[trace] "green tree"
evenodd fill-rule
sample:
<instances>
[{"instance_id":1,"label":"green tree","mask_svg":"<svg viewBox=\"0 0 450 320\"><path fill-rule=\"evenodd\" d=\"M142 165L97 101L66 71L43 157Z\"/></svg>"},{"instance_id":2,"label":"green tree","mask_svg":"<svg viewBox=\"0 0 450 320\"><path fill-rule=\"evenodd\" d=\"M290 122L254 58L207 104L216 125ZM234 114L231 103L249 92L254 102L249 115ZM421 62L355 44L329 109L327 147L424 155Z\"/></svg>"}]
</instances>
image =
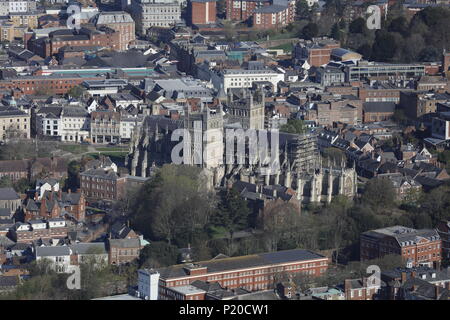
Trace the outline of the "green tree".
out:
<instances>
[{"instance_id":1,"label":"green tree","mask_svg":"<svg viewBox=\"0 0 450 320\"><path fill-rule=\"evenodd\" d=\"M227 20L223 22L223 26L225 35L225 40L228 41L233 41L235 38L237 34L235 26L234 26L233 22Z\"/></svg>"},{"instance_id":2,"label":"green tree","mask_svg":"<svg viewBox=\"0 0 450 320\"><path fill-rule=\"evenodd\" d=\"M187 242L192 242L199 230L202 230L209 221L209 217L214 209L216 201L214 195L207 190L200 168L183 165L166 165L157 171L154 177L147 182L138 193L134 202L130 205L131 221L134 229L141 232L148 239L159 241L163 240L172 245L175 238L180 245L187 245Z\"/></svg>"},{"instance_id":3,"label":"green tree","mask_svg":"<svg viewBox=\"0 0 450 320\"><path fill-rule=\"evenodd\" d=\"M332 27L330 36L334 39L339 41L341 39L342 33L339 27L339 25L340 24L336 23Z\"/></svg>"},{"instance_id":4,"label":"green tree","mask_svg":"<svg viewBox=\"0 0 450 320\"><path fill-rule=\"evenodd\" d=\"M372 48L372 59L376 61L391 61L395 54L397 50L397 44L395 38L392 34L382 31L381 32L377 32L376 39L374 44Z\"/></svg>"},{"instance_id":5,"label":"green tree","mask_svg":"<svg viewBox=\"0 0 450 320\"><path fill-rule=\"evenodd\" d=\"M370 58L372 54L372 46L368 43L364 43L364 44L360 46L357 50L357 52L363 55L363 58L367 59L371 59Z\"/></svg>"},{"instance_id":6,"label":"green tree","mask_svg":"<svg viewBox=\"0 0 450 320\"><path fill-rule=\"evenodd\" d=\"M318 25L316 23L310 22L302 29L301 33L301 37L302 37L305 39L310 40L318 35L319 31Z\"/></svg>"},{"instance_id":7,"label":"green tree","mask_svg":"<svg viewBox=\"0 0 450 320\"><path fill-rule=\"evenodd\" d=\"M302 134L306 132L306 128L304 124L304 121L300 119L288 119L288 120L287 124L283 125L280 127L280 131L281 131L294 134Z\"/></svg>"},{"instance_id":8,"label":"green tree","mask_svg":"<svg viewBox=\"0 0 450 320\"><path fill-rule=\"evenodd\" d=\"M388 208L393 206L395 201L396 194L392 183L389 179L379 178L373 178L366 183L361 199L362 203L369 205L375 208Z\"/></svg>"},{"instance_id":9,"label":"green tree","mask_svg":"<svg viewBox=\"0 0 450 320\"><path fill-rule=\"evenodd\" d=\"M161 241L156 241L146 246L141 250L140 255L138 261L140 267L153 268L163 267L173 265L177 263L178 254L178 250L176 246L168 244L167 242Z\"/></svg>"},{"instance_id":10,"label":"green tree","mask_svg":"<svg viewBox=\"0 0 450 320\"><path fill-rule=\"evenodd\" d=\"M211 221L213 225L224 227L230 235L230 239L232 240L234 232L245 229L248 225L250 212L246 202L235 188L232 188L223 195L217 211L211 218Z\"/></svg>"},{"instance_id":11,"label":"green tree","mask_svg":"<svg viewBox=\"0 0 450 320\"><path fill-rule=\"evenodd\" d=\"M80 178L81 166L82 166L81 162L74 160L68 163L68 169L67 188L73 190L71 191L76 191L80 186Z\"/></svg>"},{"instance_id":12,"label":"green tree","mask_svg":"<svg viewBox=\"0 0 450 320\"><path fill-rule=\"evenodd\" d=\"M16 192L21 193L25 193L30 187L30 183L28 179L26 178L21 178L15 183L14 184L14 188Z\"/></svg>"},{"instance_id":13,"label":"green tree","mask_svg":"<svg viewBox=\"0 0 450 320\"><path fill-rule=\"evenodd\" d=\"M86 91L82 86L77 85L77 86L72 87L67 93L68 96L78 99L83 96Z\"/></svg>"},{"instance_id":14,"label":"green tree","mask_svg":"<svg viewBox=\"0 0 450 320\"><path fill-rule=\"evenodd\" d=\"M12 187L13 185L13 184L9 176L4 176L0 178L0 186L1 188Z\"/></svg>"},{"instance_id":15,"label":"green tree","mask_svg":"<svg viewBox=\"0 0 450 320\"><path fill-rule=\"evenodd\" d=\"M391 21L388 27L388 31L391 32L397 32L404 36L407 36L409 33L409 24L407 20L404 16L401 16L396 18Z\"/></svg>"},{"instance_id":16,"label":"green tree","mask_svg":"<svg viewBox=\"0 0 450 320\"><path fill-rule=\"evenodd\" d=\"M364 19L360 17L352 21L349 26L349 32L352 33L364 33L367 28L365 19Z\"/></svg>"},{"instance_id":17,"label":"green tree","mask_svg":"<svg viewBox=\"0 0 450 320\"><path fill-rule=\"evenodd\" d=\"M440 54L439 50L434 47L429 47L429 46L422 49L419 54L419 60L423 62L432 62L438 60L440 56Z\"/></svg>"},{"instance_id":18,"label":"green tree","mask_svg":"<svg viewBox=\"0 0 450 320\"><path fill-rule=\"evenodd\" d=\"M310 9L306 0L300 0L296 2L296 13L298 18L305 19L309 19L310 17Z\"/></svg>"}]
</instances>

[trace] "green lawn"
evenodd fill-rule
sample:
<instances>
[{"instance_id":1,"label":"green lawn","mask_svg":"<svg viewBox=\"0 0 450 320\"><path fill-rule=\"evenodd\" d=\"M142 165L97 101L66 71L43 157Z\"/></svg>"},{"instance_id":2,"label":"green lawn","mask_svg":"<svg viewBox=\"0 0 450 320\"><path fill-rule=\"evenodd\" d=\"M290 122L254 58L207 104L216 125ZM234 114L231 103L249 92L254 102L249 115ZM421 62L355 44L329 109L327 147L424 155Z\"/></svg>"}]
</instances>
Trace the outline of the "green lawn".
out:
<instances>
[{"instance_id":1,"label":"green lawn","mask_svg":"<svg viewBox=\"0 0 450 320\"><path fill-rule=\"evenodd\" d=\"M285 53L286 52L292 52L293 48L293 47L292 43L288 43L284 44L268 48L269 50L272 49L276 50L279 49L283 49Z\"/></svg>"},{"instance_id":2,"label":"green lawn","mask_svg":"<svg viewBox=\"0 0 450 320\"><path fill-rule=\"evenodd\" d=\"M211 226L209 229L210 235L212 239L221 239L227 236L228 234L228 233L224 227L218 226Z\"/></svg>"},{"instance_id":3,"label":"green lawn","mask_svg":"<svg viewBox=\"0 0 450 320\"><path fill-rule=\"evenodd\" d=\"M128 149L128 147L98 147L97 149L96 147L96 151L103 152L126 152Z\"/></svg>"},{"instance_id":4,"label":"green lawn","mask_svg":"<svg viewBox=\"0 0 450 320\"><path fill-rule=\"evenodd\" d=\"M66 144L61 144L57 147L60 149L64 151L69 152L76 154L84 153L88 151L88 147L85 145L76 144L72 145Z\"/></svg>"}]
</instances>

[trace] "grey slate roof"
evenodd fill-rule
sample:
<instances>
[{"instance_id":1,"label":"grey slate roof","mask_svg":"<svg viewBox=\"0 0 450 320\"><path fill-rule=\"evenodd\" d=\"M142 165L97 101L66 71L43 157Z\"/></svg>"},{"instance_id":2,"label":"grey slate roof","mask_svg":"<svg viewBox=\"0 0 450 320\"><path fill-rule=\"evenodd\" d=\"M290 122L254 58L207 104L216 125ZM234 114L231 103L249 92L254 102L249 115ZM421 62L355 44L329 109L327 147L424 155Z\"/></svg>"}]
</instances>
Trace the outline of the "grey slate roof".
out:
<instances>
[{"instance_id":1,"label":"grey slate roof","mask_svg":"<svg viewBox=\"0 0 450 320\"><path fill-rule=\"evenodd\" d=\"M402 226L394 226L368 231L363 233L363 235L376 238L383 238L387 236L391 236L395 238L399 245L402 247L408 244L413 244L418 242L421 238L425 238L431 240L436 240L440 239L439 235L436 230L430 229L424 229L418 230Z\"/></svg>"},{"instance_id":2,"label":"grey slate roof","mask_svg":"<svg viewBox=\"0 0 450 320\"><path fill-rule=\"evenodd\" d=\"M119 177L113 170L95 169L90 169L81 173L81 175L86 176L97 177L101 177L102 179L115 180L119 178Z\"/></svg>"},{"instance_id":3,"label":"grey slate roof","mask_svg":"<svg viewBox=\"0 0 450 320\"><path fill-rule=\"evenodd\" d=\"M70 255L70 248L66 246L57 246L51 247L53 246L50 246L46 247L36 247L36 257L40 257L59 256L66 256Z\"/></svg>"},{"instance_id":4,"label":"grey slate roof","mask_svg":"<svg viewBox=\"0 0 450 320\"><path fill-rule=\"evenodd\" d=\"M6 188L0 188L0 200L15 200L20 199L19 195L17 194L13 188L8 187Z\"/></svg>"},{"instance_id":5,"label":"grey slate roof","mask_svg":"<svg viewBox=\"0 0 450 320\"><path fill-rule=\"evenodd\" d=\"M236 270L280 263L285 263L297 261L301 261L326 258L321 255L308 250L298 249L292 249L294 250L289 250L274 252L235 257L200 262L197 264L208 268L208 273L216 272L220 272L228 270ZM160 277L164 279L187 276L184 268L188 265L182 264L159 269Z\"/></svg>"},{"instance_id":6,"label":"grey slate roof","mask_svg":"<svg viewBox=\"0 0 450 320\"><path fill-rule=\"evenodd\" d=\"M0 216L1 218L8 217L8 219L11 215L10 209L6 208L0 208Z\"/></svg>"},{"instance_id":7,"label":"grey slate roof","mask_svg":"<svg viewBox=\"0 0 450 320\"><path fill-rule=\"evenodd\" d=\"M18 285L18 277L16 276L0 276L0 287L14 287Z\"/></svg>"},{"instance_id":8,"label":"grey slate roof","mask_svg":"<svg viewBox=\"0 0 450 320\"><path fill-rule=\"evenodd\" d=\"M140 240L136 238L131 238L133 239L109 239L109 242L110 246L114 247L125 248L136 248L140 247Z\"/></svg>"},{"instance_id":9,"label":"grey slate roof","mask_svg":"<svg viewBox=\"0 0 450 320\"><path fill-rule=\"evenodd\" d=\"M77 243L70 246L74 253L79 254L107 254L106 247L104 242L96 242L92 243Z\"/></svg>"}]
</instances>

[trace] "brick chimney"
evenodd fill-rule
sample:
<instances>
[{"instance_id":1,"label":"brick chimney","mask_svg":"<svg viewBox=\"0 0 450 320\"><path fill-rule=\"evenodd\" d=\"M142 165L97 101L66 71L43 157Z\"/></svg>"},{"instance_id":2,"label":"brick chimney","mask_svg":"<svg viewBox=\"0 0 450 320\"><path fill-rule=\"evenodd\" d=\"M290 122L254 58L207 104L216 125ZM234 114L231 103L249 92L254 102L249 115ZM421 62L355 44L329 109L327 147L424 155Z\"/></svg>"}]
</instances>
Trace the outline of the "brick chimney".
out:
<instances>
[{"instance_id":1,"label":"brick chimney","mask_svg":"<svg viewBox=\"0 0 450 320\"><path fill-rule=\"evenodd\" d=\"M45 195L44 195L41 200L40 213L41 216L44 217L46 216L46 199Z\"/></svg>"},{"instance_id":2,"label":"brick chimney","mask_svg":"<svg viewBox=\"0 0 450 320\"><path fill-rule=\"evenodd\" d=\"M439 299L440 289L442 288L438 285L435 285L435 298L436 300Z\"/></svg>"},{"instance_id":3,"label":"brick chimney","mask_svg":"<svg viewBox=\"0 0 450 320\"><path fill-rule=\"evenodd\" d=\"M38 192L35 192L34 196L34 200L37 201L38 201L38 196L39 198Z\"/></svg>"},{"instance_id":4,"label":"brick chimney","mask_svg":"<svg viewBox=\"0 0 450 320\"><path fill-rule=\"evenodd\" d=\"M411 273L411 277L414 278L416 278L416 271L412 271Z\"/></svg>"},{"instance_id":5,"label":"brick chimney","mask_svg":"<svg viewBox=\"0 0 450 320\"><path fill-rule=\"evenodd\" d=\"M63 190L59 189L58 194L58 198L61 202L62 198L62 191Z\"/></svg>"},{"instance_id":6,"label":"brick chimney","mask_svg":"<svg viewBox=\"0 0 450 320\"><path fill-rule=\"evenodd\" d=\"M347 292L347 290L351 289L351 280L349 279L345 279L344 284L344 291Z\"/></svg>"},{"instance_id":7,"label":"brick chimney","mask_svg":"<svg viewBox=\"0 0 450 320\"><path fill-rule=\"evenodd\" d=\"M402 272L401 275L401 283L404 284L402 283L406 282L407 277L406 276L406 272Z\"/></svg>"},{"instance_id":8,"label":"brick chimney","mask_svg":"<svg viewBox=\"0 0 450 320\"><path fill-rule=\"evenodd\" d=\"M439 261L435 261L434 264L434 268L438 271L442 270L441 269L441 262Z\"/></svg>"}]
</instances>

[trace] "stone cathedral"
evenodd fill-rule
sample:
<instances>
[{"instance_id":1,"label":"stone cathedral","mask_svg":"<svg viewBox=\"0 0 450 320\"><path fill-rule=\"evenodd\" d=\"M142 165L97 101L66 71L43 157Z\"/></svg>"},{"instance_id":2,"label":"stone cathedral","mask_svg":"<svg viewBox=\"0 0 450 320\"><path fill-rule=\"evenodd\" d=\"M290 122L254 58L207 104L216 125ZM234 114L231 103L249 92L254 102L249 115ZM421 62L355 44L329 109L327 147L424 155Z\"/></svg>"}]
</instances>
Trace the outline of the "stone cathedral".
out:
<instances>
[{"instance_id":1,"label":"stone cathedral","mask_svg":"<svg viewBox=\"0 0 450 320\"><path fill-rule=\"evenodd\" d=\"M191 138L200 132L204 139L184 146L182 153L186 163L202 167L209 188L228 186L239 180L259 185L283 185L296 191L298 199L301 203L322 202L330 202L334 195L342 195L353 197L357 191L357 175L354 167L348 168L345 163L324 165L317 144L317 136L311 133L300 135L279 132L279 146L274 155L279 167L273 172L269 170L262 170L265 162L258 158L250 164L248 160L248 146L246 146L246 159L239 164L225 164L225 158L237 156L226 149L225 129L248 128L258 130L264 127L264 102L264 94L257 89L237 89L237 94L228 97L227 106L219 105L213 108L202 106L198 111L192 111L190 106L185 107L184 115L177 120L158 115L147 116L141 124L135 127L126 164L130 170L130 175L147 177L151 167L172 163L172 152L183 138L172 142L172 134L177 129L186 129L190 134ZM195 155L201 155L203 161L195 162ZM237 152L235 147L231 152Z\"/></svg>"}]
</instances>

